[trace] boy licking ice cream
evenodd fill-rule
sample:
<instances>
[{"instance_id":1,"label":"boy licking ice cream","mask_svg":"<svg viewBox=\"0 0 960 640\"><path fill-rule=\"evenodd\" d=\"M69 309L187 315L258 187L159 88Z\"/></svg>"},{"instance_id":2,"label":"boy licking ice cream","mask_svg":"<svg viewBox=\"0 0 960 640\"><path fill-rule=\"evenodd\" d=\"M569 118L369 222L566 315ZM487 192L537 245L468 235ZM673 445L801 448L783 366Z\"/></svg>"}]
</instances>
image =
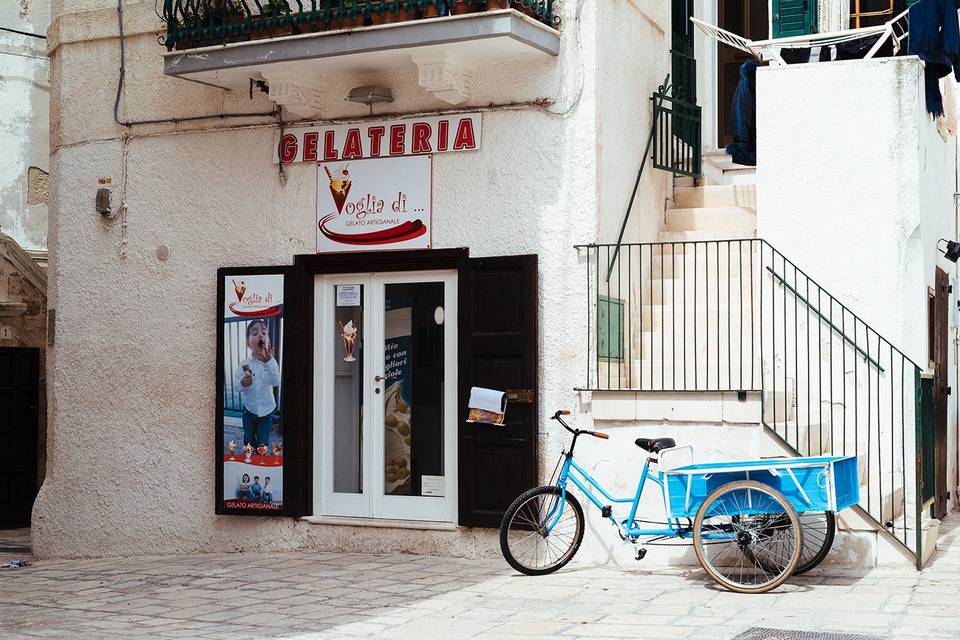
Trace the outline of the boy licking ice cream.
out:
<instances>
[{"instance_id":1,"label":"boy licking ice cream","mask_svg":"<svg viewBox=\"0 0 960 640\"><path fill-rule=\"evenodd\" d=\"M278 363L274 358L273 347L270 340L266 323L258 319L249 323L246 328L247 346L250 356L242 360L234 375L234 386L239 385L243 411L242 421L244 432L244 442L256 446L267 446L272 427L272 414L276 408L276 403L273 388L280 385L280 371Z\"/></svg>"}]
</instances>

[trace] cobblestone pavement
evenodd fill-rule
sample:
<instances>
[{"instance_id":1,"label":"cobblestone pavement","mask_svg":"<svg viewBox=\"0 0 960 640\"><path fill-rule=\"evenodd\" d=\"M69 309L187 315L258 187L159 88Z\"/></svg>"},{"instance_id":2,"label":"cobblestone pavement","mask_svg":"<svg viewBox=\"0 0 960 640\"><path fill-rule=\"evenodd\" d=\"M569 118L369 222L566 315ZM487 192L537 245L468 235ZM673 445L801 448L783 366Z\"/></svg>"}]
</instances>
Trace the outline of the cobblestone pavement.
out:
<instances>
[{"instance_id":1,"label":"cobblestone pavement","mask_svg":"<svg viewBox=\"0 0 960 640\"><path fill-rule=\"evenodd\" d=\"M707 582L701 570L636 565L626 568L573 566L547 577L532 578L517 575L501 560L468 560L406 555L365 555L318 553L223 554L72 561L41 561L22 569L0 569L0 638L203 638L311 640L366 637L396 640L411 639L604 637L729 639L753 627L862 633L888 638L960 638L960 526L944 526L941 548L922 574L906 568L856 573L832 567L796 579L772 593L752 596L729 593Z\"/></svg>"}]
</instances>

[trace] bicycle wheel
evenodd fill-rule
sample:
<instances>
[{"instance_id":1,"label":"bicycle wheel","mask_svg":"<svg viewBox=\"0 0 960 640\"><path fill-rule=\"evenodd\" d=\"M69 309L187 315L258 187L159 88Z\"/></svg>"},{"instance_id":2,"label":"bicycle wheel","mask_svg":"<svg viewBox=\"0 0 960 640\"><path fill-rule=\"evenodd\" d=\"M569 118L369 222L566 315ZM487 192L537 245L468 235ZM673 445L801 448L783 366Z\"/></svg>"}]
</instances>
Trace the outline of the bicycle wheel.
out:
<instances>
[{"instance_id":1,"label":"bicycle wheel","mask_svg":"<svg viewBox=\"0 0 960 640\"><path fill-rule=\"evenodd\" d=\"M516 570L527 575L542 575L551 573L561 568L573 558L581 544L584 532L584 515L580 504L568 491L561 496L561 489L556 486L542 486L530 490L518 497L506 511L500 529L500 546L505 559Z\"/></svg>"},{"instance_id":2,"label":"bicycle wheel","mask_svg":"<svg viewBox=\"0 0 960 640\"><path fill-rule=\"evenodd\" d=\"M824 559L831 548L835 535L835 515L831 512L805 512L798 515L800 521L802 542L800 558L796 567L792 575L800 575L814 568ZM752 561L770 569L771 563L768 557L761 552L755 554L749 549L744 549L745 554Z\"/></svg>"},{"instance_id":3,"label":"bicycle wheel","mask_svg":"<svg viewBox=\"0 0 960 640\"><path fill-rule=\"evenodd\" d=\"M783 495L769 486L753 481L736 481L720 487L704 499L694 522L694 548L700 564L712 579L729 590L742 593L762 593L778 587L791 575L799 560L801 548L801 533L799 519L794 509ZM749 558L760 556L765 558L764 563L754 562Z\"/></svg>"}]
</instances>

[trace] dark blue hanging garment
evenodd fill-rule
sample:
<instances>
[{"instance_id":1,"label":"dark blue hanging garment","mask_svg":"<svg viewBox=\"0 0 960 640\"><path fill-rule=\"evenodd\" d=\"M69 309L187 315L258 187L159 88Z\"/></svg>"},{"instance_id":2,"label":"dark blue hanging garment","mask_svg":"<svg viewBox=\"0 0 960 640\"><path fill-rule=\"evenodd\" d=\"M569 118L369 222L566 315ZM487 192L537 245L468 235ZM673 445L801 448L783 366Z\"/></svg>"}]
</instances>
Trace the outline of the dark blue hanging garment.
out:
<instances>
[{"instance_id":1,"label":"dark blue hanging garment","mask_svg":"<svg viewBox=\"0 0 960 640\"><path fill-rule=\"evenodd\" d=\"M918 55L925 64L925 94L927 111L935 116L943 114L943 105L938 80L946 76L953 70L956 78L960 81L960 25L954 0L921 0L909 7L909 25L908 48L909 53Z\"/></svg>"},{"instance_id":2,"label":"dark blue hanging garment","mask_svg":"<svg viewBox=\"0 0 960 640\"><path fill-rule=\"evenodd\" d=\"M755 118L756 106L755 85L757 64L751 60L742 64L739 70L740 79L732 103L730 123L734 134L734 142L726 147L726 152L731 155L734 163L753 167L756 163L756 125Z\"/></svg>"}]
</instances>

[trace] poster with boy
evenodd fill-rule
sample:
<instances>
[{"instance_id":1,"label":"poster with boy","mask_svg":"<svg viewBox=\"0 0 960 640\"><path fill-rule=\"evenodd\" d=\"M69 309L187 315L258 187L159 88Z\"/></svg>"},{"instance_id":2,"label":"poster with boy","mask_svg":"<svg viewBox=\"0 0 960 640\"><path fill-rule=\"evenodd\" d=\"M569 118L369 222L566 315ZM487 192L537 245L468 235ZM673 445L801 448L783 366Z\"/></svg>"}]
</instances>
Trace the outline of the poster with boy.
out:
<instances>
[{"instance_id":1,"label":"poster with boy","mask_svg":"<svg viewBox=\"0 0 960 640\"><path fill-rule=\"evenodd\" d=\"M283 439L281 403L281 360L283 333L283 301L284 279L283 274L226 275L223 285L222 376L222 441L223 475L222 507L255 511L278 511L283 509Z\"/></svg>"}]
</instances>

